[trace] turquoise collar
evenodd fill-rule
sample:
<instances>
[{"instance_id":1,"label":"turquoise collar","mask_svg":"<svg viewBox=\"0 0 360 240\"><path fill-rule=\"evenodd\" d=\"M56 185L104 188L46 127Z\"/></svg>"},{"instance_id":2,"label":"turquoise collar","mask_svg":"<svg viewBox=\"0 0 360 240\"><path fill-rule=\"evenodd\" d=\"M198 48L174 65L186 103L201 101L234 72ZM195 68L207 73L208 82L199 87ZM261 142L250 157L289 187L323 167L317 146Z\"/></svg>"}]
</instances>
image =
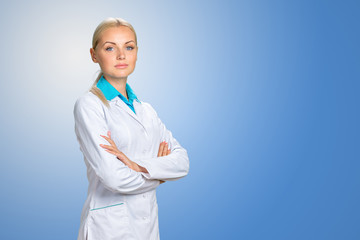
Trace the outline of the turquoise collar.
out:
<instances>
[{"instance_id":1,"label":"turquoise collar","mask_svg":"<svg viewBox=\"0 0 360 240\"><path fill-rule=\"evenodd\" d=\"M107 100L109 100L109 101L118 96L124 101L125 100L132 104L133 101L136 100L139 102L140 102L128 83L126 83L126 90L129 100L128 100L119 92L105 79L103 75L102 75L97 84L97 86L102 92Z\"/></svg>"}]
</instances>

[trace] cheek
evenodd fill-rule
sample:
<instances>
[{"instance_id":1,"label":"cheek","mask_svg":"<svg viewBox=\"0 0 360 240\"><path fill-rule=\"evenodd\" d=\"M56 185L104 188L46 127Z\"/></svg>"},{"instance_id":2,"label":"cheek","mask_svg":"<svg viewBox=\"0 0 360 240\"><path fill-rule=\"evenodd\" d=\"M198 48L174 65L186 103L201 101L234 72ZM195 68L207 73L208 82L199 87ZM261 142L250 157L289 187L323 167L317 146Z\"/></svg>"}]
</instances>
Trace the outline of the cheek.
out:
<instances>
[{"instance_id":1,"label":"cheek","mask_svg":"<svg viewBox=\"0 0 360 240\"><path fill-rule=\"evenodd\" d=\"M131 54L129 57L129 61L133 63L134 65L136 62L137 58L137 54Z\"/></svg>"},{"instance_id":2,"label":"cheek","mask_svg":"<svg viewBox=\"0 0 360 240\"><path fill-rule=\"evenodd\" d=\"M112 63L112 62L110 58L108 57L103 57L99 62L100 66L102 67L106 67L113 64Z\"/></svg>"}]
</instances>

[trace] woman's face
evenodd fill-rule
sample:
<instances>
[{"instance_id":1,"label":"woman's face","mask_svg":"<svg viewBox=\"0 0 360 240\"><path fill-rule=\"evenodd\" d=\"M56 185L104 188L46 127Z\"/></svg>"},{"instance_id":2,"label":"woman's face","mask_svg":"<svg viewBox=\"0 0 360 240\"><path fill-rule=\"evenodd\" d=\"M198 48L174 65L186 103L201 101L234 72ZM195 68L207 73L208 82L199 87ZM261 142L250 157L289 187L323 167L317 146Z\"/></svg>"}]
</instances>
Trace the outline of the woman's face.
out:
<instances>
[{"instance_id":1,"label":"woman's face","mask_svg":"<svg viewBox=\"0 0 360 240\"><path fill-rule=\"evenodd\" d=\"M95 49L91 48L90 51L93 62L99 63L101 69L103 73L106 80L115 80L123 78L127 78L134 70L137 58L137 47L135 41L135 34L131 30L131 29L125 26L120 26L118 27L112 27L107 29L103 32Z\"/></svg>"}]
</instances>

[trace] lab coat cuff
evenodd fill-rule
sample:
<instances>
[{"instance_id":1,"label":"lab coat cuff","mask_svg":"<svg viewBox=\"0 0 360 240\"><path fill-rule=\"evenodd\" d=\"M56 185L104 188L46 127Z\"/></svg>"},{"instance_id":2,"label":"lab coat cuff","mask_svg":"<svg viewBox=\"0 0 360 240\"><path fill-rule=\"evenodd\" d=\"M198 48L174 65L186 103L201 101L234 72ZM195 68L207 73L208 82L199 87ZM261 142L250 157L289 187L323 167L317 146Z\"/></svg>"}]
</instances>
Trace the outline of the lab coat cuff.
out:
<instances>
[{"instance_id":1,"label":"lab coat cuff","mask_svg":"<svg viewBox=\"0 0 360 240\"><path fill-rule=\"evenodd\" d=\"M145 178L150 180L151 178L150 174L149 173L145 173L141 172L141 175Z\"/></svg>"},{"instance_id":2,"label":"lab coat cuff","mask_svg":"<svg viewBox=\"0 0 360 240\"><path fill-rule=\"evenodd\" d=\"M151 167L151 164L146 164L146 160L144 161L138 161L138 164L143 167L149 172L147 173L145 173L141 172L142 176L146 178L147 179L155 179L151 176L153 176L153 171Z\"/></svg>"}]
</instances>

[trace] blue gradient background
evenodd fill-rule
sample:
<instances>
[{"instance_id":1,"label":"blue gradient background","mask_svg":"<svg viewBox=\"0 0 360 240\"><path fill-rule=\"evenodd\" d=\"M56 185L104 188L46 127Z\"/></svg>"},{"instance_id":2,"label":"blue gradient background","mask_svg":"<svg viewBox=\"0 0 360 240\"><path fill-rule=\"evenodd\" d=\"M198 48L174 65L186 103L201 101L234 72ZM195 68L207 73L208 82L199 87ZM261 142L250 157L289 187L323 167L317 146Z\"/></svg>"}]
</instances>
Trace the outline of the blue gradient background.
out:
<instances>
[{"instance_id":1,"label":"blue gradient background","mask_svg":"<svg viewBox=\"0 0 360 240\"><path fill-rule=\"evenodd\" d=\"M1 239L76 239L80 220L81 209L87 194L86 168L74 134L73 109L74 101L89 88L95 78L98 66L91 62L89 51L92 34L98 23L108 16L121 17L132 23L138 33L139 51L136 69L128 81L140 99L152 104L165 124L188 151L191 163L189 176L179 181L166 183L158 188L159 215L161 239L195 239L360 239L359 91L360 69L359 1L155 1L11 1L0 3L1 55L1 170L0 180L1 194Z\"/></svg>"}]
</instances>

